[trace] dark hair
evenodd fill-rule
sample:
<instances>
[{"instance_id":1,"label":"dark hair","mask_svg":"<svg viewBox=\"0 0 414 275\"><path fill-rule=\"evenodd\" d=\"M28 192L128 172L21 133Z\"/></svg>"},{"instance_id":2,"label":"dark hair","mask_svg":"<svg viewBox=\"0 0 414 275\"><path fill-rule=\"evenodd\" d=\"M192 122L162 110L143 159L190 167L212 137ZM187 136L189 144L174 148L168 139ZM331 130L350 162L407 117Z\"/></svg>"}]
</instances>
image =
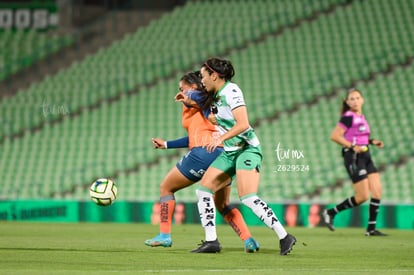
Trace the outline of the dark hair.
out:
<instances>
[{"instance_id":1,"label":"dark hair","mask_svg":"<svg viewBox=\"0 0 414 275\"><path fill-rule=\"evenodd\" d=\"M350 107L346 102L349 96L352 92L358 92L362 97L362 93L359 90L355 88L352 88L347 91L346 96L342 101L341 114L341 116L346 112L351 109L350 108Z\"/></svg>"},{"instance_id":2,"label":"dark hair","mask_svg":"<svg viewBox=\"0 0 414 275\"><path fill-rule=\"evenodd\" d=\"M193 71L195 72L190 72L182 76L180 80L185 82L188 84L194 84L198 87L196 89L200 91L204 91L204 87L201 81L200 72L198 71Z\"/></svg>"},{"instance_id":3,"label":"dark hair","mask_svg":"<svg viewBox=\"0 0 414 275\"><path fill-rule=\"evenodd\" d=\"M231 62L231 61L223 59L215 58L210 58L201 66L204 67L211 75L214 71L215 72L220 76L218 77L225 79L226 81L230 80L234 77L235 73L234 68Z\"/></svg>"},{"instance_id":4,"label":"dark hair","mask_svg":"<svg viewBox=\"0 0 414 275\"><path fill-rule=\"evenodd\" d=\"M202 92L204 96L200 103L201 110L205 110L209 109L214 99L214 95L206 91L203 84L202 85L200 71L193 71L195 72L190 72L186 74L181 77L180 81L183 81L189 84L194 84L197 86L196 90Z\"/></svg>"}]
</instances>

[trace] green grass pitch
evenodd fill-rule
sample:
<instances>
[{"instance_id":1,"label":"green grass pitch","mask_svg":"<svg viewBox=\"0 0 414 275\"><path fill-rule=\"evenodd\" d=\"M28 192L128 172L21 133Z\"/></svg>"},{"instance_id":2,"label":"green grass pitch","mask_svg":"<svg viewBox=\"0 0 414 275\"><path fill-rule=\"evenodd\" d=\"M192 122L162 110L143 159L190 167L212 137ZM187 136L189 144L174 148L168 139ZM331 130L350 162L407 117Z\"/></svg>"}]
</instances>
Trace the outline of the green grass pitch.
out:
<instances>
[{"instance_id":1,"label":"green grass pitch","mask_svg":"<svg viewBox=\"0 0 414 275\"><path fill-rule=\"evenodd\" d=\"M264 226L250 227L252 234L260 243L260 252L252 254L244 253L242 243L229 226L223 225L218 226L219 239L223 247L222 252L218 254L193 254L188 252L197 246L204 235L200 225L173 225L173 246L169 248L158 247L154 248L145 246L144 240L154 236L158 231L158 227L146 224L98 223L56 223L0 222L0 274L208 274L212 273L219 274L399 274L414 274L414 233L410 230L399 230L383 229L390 236L384 237L365 237L363 228L339 228L334 233L325 228L288 228L288 231L297 237L297 242L292 253L287 256L280 256L278 240L273 232Z\"/></svg>"}]
</instances>

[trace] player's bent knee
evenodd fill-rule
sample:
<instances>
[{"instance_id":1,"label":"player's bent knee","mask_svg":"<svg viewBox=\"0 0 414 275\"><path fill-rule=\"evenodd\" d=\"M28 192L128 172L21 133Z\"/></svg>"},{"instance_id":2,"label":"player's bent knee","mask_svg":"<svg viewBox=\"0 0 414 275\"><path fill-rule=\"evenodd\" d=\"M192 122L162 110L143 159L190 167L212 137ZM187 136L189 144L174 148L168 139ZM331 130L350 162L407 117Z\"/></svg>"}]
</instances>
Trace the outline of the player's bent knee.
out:
<instances>
[{"instance_id":1,"label":"player's bent knee","mask_svg":"<svg viewBox=\"0 0 414 275\"><path fill-rule=\"evenodd\" d=\"M355 200L358 205L363 203L367 201L369 198L369 194L359 194L355 195Z\"/></svg>"}]
</instances>

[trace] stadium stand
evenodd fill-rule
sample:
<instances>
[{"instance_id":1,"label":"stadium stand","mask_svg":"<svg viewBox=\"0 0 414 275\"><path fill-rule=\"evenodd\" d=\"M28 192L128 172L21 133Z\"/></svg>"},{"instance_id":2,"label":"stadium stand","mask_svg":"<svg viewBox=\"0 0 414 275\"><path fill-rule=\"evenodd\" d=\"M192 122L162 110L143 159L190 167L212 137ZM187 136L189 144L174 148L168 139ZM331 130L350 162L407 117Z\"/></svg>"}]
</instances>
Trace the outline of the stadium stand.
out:
<instances>
[{"instance_id":1,"label":"stadium stand","mask_svg":"<svg viewBox=\"0 0 414 275\"><path fill-rule=\"evenodd\" d=\"M64 70L60 71L57 75L29 88L30 92L36 95L33 101L29 101L23 110L17 110L14 106L25 100L28 95L21 91L14 97L5 100L0 104L0 108L10 108L15 111L8 112L9 116L5 116L6 124L14 124L3 131L3 137L16 135L27 129L32 129L36 125L42 125L46 122L61 119L62 115L52 115L45 118L38 111L38 106L43 102L35 99L52 100L56 102L68 102L71 112L77 112L83 108L92 106L103 100L108 100L135 89L141 85L147 85L159 79L174 75L177 70L189 69L209 56L223 53L235 48L242 47L247 43L287 25L292 24L302 16L301 1L279 2L264 1L252 5L250 1L240 2L234 1L191 2L182 8L178 8L146 27L142 28L107 47ZM188 24L188 18L197 18L210 9L215 17L209 20L220 21L224 14L236 21L231 24L224 24L218 30L209 24L202 25L203 29L198 25ZM29 121L20 118L22 113L34 119ZM319 5L309 7L310 11L318 11ZM246 14L250 20L245 20L239 13ZM279 16L277 10L284 10L284 16ZM160 37L169 43L157 43ZM267 25L267 28L255 28L259 25ZM58 88L60 93L55 93Z\"/></svg>"},{"instance_id":2,"label":"stadium stand","mask_svg":"<svg viewBox=\"0 0 414 275\"><path fill-rule=\"evenodd\" d=\"M386 170L383 176L383 181L387 184L384 184L384 189L383 193L386 200L395 203L412 203L414 195L414 189L411 183L414 176L414 158L410 158L404 165L397 166L393 166Z\"/></svg>"},{"instance_id":3,"label":"stadium stand","mask_svg":"<svg viewBox=\"0 0 414 275\"><path fill-rule=\"evenodd\" d=\"M410 1L297 1L205 1L190 2L120 40L51 77L0 102L2 112L0 174L6 175L6 184L0 191L0 198L68 198L87 199L86 187L97 177L113 176L119 184L120 198L127 200L157 200L159 182L183 152L153 150L149 142L151 137L176 138L185 134L180 125L180 105L173 102L178 79L183 72L197 68L200 62L212 55L222 55L232 60L236 68L236 81L244 90L251 120L261 139L265 151L260 195L268 201L302 200L327 202L343 196L347 189L342 187L347 182L339 156L339 147L329 141L329 134L336 122L344 87L357 86L367 95L366 115L372 120L375 136L381 137L389 147L382 152L375 150L376 160L381 166L394 167L402 157L413 157L414 149L411 143L413 125L408 114L413 108L412 93L413 57L412 36L408 35L414 27L413 6ZM282 162L278 160L276 151L278 144L285 150L300 151L305 155L301 159ZM411 161L398 168L385 169L384 181L398 177L393 171L406 171L405 175L413 172L408 167ZM177 193L178 200L194 201L194 186ZM310 171L297 172L276 171L282 165L297 164ZM205 13L212 14L209 20L221 22L223 27L218 29L200 20ZM189 18L197 18L198 24L188 24ZM394 195L385 199L393 202L399 199ZM159 36L169 43L158 43ZM228 15L233 21L220 20ZM390 135L397 129L402 135ZM406 196L400 198L406 202L411 200ZM399 183L404 188L406 181Z\"/></svg>"},{"instance_id":4,"label":"stadium stand","mask_svg":"<svg viewBox=\"0 0 414 275\"><path fill-rule=\"evenodd\" d=\"M282 144L285 150L290 149L303 150L305 157L302 161L297 161L292 163L309 165L311 173L264 173L268 178L264 180L266 188L261 190L267 193L276 185L281 185L278 189L291 188L296 192L289 197L293 199L297 194L301 200L309 200L315 195L317 200L326 200L331 196L329 189L336 190L336 193L344 192L338 185L338 180L342 181L342 185L349 182L344 171L339 147L328 140L330 133L339 118L339 111L341 100L345 93L344 89L335 96L328 99L323 98L313 105L301 108L295 113L283 116L271 123L264 124L258 129L264 148L269 144L274 144L273 148L269 148L264 152L273 152L265 158L263 166L272 168L276 167L277 160L275 151L277 143ZM375 81L356 86L366 95L366 106L363 111L371 123L373 137L379 137L387 146L382 150L372 149L378 167L398 164L401 158L414 156L414 147L411 142L413 123L407 116L408 112L413 106L412 96L408 77L414 73L414 65L403 67L397 69L391 74L379 78ZM392 182L393 188L404 189L405 182ZM398 78L399 88L391 85ZM319 194L320 189L325 189L325 193ZM349 184L348 192L352 191ZM290 186L299 183L299 186ZM387 84L391 86L384 89ZM270 181L274 184L267 185ZM386 169L385 174L390 173ZM278 164L287 164L282 162Z\"/></svg>"},{"instance_id":5,"label":"stadium stand","mask_svg":"<svg viewBox=\"0 0 414 275\"><path fill-rule=\"evenodd\" d=\"M39 32L35 30L5 30L0 32L0 45L1 49L0 56L0 81L17 72L32 65L36 62L55 52L64 47L66 47L74 43L74 38L70 35L66 35L50 34L46 32Z\"/></svg>"}]
</instances>

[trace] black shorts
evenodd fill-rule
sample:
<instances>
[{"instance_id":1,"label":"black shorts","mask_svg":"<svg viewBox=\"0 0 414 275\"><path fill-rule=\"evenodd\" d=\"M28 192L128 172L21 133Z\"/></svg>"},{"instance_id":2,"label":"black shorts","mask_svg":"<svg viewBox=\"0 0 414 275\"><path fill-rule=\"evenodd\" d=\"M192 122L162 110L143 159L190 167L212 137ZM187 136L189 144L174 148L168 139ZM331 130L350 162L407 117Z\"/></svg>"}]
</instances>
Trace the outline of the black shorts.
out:
<instances>
[{"instance_id":1,"label":"black shorts","mask_svg":"<svg viewBox=\"0 0 414 275\"><path fill-rule=\"evenodd\" d=\"M351 149L345 148L341 151L344 159L344 165L347 171L347 172L353 183L355 183L367 178L368 174L374 173L378 171L373 162L369 150L365 152L357 154Z\"/></svg>"}]
</instances>

